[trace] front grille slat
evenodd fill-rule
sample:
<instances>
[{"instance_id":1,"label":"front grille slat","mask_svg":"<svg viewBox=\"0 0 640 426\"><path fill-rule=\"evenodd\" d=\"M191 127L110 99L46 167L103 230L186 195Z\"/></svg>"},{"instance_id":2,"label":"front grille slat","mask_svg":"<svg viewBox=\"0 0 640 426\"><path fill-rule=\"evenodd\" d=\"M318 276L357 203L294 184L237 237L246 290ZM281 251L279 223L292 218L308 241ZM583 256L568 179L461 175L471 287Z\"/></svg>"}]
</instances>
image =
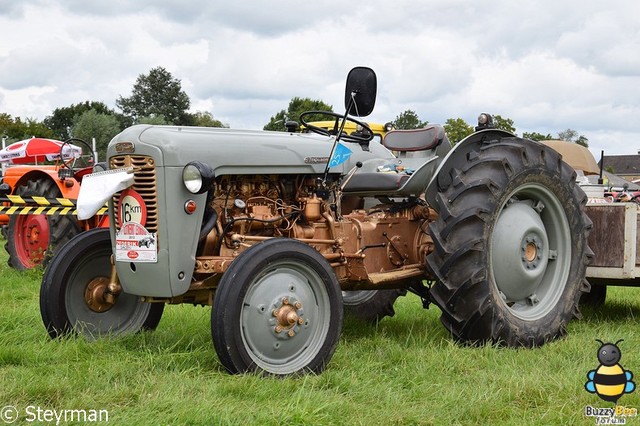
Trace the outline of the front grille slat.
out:
<instances>
[{"instance_id":1,"label":"front grille slat","mask_svg":"<svg viewBox=\"0 0 640 426\"><path fill-rule=\"evenodd\" d=\"M147 210L147 217L144 226L150 232L157 232L158 228L158 209L155 162L151 157L131 155L114 156L110 160L110 169L129 167L134 167L134 183L132 188L141 195L145 203ZM120 198L120 193L113 195L113 202L116 209L116 229L119 230L119 214L117 208Z\"/></svg>"}]
</instances>

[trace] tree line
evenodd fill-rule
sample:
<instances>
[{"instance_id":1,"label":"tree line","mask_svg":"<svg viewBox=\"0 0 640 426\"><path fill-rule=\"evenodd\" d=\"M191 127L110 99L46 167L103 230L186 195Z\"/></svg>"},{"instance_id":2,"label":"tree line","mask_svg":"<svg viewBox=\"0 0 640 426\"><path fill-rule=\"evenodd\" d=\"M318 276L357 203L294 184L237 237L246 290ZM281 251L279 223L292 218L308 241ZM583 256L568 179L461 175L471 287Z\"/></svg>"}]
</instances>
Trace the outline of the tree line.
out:
<instances>
[{"instance_id":1,"label":"tree line","mask_svg":"<svg viewBox=\"0 0 640 426\"><path fill-rule=\"evenodd\" d=\"M194 113L189 112L190 100L187 94L182 89L180 80L175 78L164 67L157 67L150 70L148 74L139 74L129 97L120 96L114 101L119 111L109 108L105 103L97 101L87 101L65 107L57 108L43 120L14 118L9 114L0 112L0 134L8 143L29 138L33 136L63 140L73 137L82 139L90 142L95 137L97 150L101 159L105 158L107 145L114 136L126 128L134 124L150 124L219 127L228 127L209 112L198 111Z\"/></svg>"},{"instance_id":2,"label":"tree line","mask_svg":"<svg viewBox=\"0 0 640 426\"><path fill-rule=\"evenodd\" d=\"M0 134L8 143L34 136L64 140L74 137L90 141L95 137L99 158L105 158L106 148L112 137L133 124L156 124L215 127L230 127L218 120L209 112L198 111L194 113L189 112L190 104L189 96L182 89L180 80L175 78L163 67L152 68L147 74L140 74L132 88L131 96L125 97L121 95L116 99L115 104L119 111L111 109L104 102L90 101L57 108L41 121L29 118L24 120L6 113L0 113ZM293 97L286 108L273 115L263 130L287 131L285 125L286 121L299 121L300 114L305 111L333 111L333 107L321 101L308 98ZM443 125L450 141L455 144L474 131L474 127L461 118L449 118ZM577 143L588 147L588 139L573 129L565 129L556 136L524 132L521 136L534 140L559 139ZM426 126L429 122L421 120L415 111L407 109L390 122L395 129L414 129ZM497 128L516 133L513 120L494 114L494 122ZM321 120L322 115L308 117L310 121Z\"/></svg>"}]
</instances>

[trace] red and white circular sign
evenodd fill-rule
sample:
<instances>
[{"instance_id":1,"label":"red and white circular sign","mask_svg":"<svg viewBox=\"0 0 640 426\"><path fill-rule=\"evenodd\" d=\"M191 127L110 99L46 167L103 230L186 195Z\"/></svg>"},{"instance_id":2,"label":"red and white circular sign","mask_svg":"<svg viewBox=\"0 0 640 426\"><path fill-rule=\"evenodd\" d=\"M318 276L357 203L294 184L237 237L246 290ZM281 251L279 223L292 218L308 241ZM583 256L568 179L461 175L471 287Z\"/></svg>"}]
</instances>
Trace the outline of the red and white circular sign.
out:
<instances>
[{"instance_id":1,"label":"red and white circular sign","mask_svg":"<svg viewBox=\"0 0 640 426\"><path fill-rule=\"evenodd\" d=\"M129 188L122 192L120 198L117 209L118 211L118 216L120 227L123 223L130 222L138 223L143 226L146 224L147 214L147 208L141 195L133 189Z\"/></svg>"}]
</instances>

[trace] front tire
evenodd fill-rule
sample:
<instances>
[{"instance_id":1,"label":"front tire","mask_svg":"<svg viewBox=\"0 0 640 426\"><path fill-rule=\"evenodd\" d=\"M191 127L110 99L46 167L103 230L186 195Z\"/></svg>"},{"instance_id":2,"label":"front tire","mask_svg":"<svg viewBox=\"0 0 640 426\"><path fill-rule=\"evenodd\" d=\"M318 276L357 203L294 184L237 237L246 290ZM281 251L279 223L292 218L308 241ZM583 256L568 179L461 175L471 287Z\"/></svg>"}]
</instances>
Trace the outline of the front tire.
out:
<instances>
[{"instance_id":1,"label":"front tire","mask_svg":"<svg viewBox=\"0 0 640 426\"><path fill-rule=\"evenodd\" d=\"M341 291L335 275L328 263L314 248L295 240L274 238L252 246L237 257L224 274L217 288L212 313L211 329L214 346L222 364L232 374L253 371L260 371L274 375L288 375L307 372L318 373L322 371L333 355L340 336L343 318Z\"/></svg>"},{"instance_id":2,"label":"front tire","mask_svg":"<svg viewBox=\"0 0 640 426\"><path fill-rule=\"evenodd\" d=\"M164 304L155 304L141 302L140 297L122 292L118 297L116 303L110 306L100 302L97 297L90 298L108 283L111 272L110 260L112 251L109 229L103 228L96 228L83 233L72 239L55 254L43 277L40 294L40 309L43 322L50 336L54 338L67 334L78 334L93 338L109 334L114 335L133 333L143 330L152 330L156 328L162 316Z\"/></svg>"},{"instance_id":3,"label":"front tire","mask_svg":"<svg viewBox=\"0 0 640 426\"><path fill-rule=\"evenodd\" d=\"M437 197L438 219L429 226L436 249L426 260L438 279L430 294L442 311L441 321L454 337L462 341L476 343L501 343L511 346L538 346L566 333L567 322L579 316L578 301L588 286L584 276L591 252L586 242L591 223L582 210L587 198L575 182L575 173L556 152L535 142L514 137L480 143L468 156L465 166L443 171L451 176L448 184L441 185Z\"/></svg>"}]
</instances>

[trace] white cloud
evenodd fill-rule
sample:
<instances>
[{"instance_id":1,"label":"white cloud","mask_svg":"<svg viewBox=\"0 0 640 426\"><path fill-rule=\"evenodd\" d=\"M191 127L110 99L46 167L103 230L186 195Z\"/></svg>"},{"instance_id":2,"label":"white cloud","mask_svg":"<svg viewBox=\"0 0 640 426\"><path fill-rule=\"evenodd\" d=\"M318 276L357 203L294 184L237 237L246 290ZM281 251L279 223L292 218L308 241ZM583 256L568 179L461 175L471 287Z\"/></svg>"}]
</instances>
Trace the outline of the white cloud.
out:
<instances>
[{"instance_id":1,"label":"white cloud","mask_svg":"<svg viewBox=\"0 0 640 426\"><path fill-rule=\"evenodd\" d=\"M640 3L612 0L605 4L573 0L526 2L453 0L448 2L400 0L393 2L378 0L348 3L332 0L320 4L287 0L275 3L198 0L186 3L180 0L89 2L78 0L27 0L20 2L0 0L0 113L42 119L55 108L89 100L101 101L113 107L118 96L128 96L137 76L161 65L181 80L195 110L205 110L234 127L260 128L279 110L286 107L293 95L321 99L339 111L343 106L344 77L353 65L369 65L378 73L378 104L370 119L385 122L407 109L414 109L422 119L442 123L448 118L461 117L472 125L479 111L494 112L513 119L519 132L530 131L554 134L569 127L588 137L594 152L605 149L612 154L633 153L640 144L640 20Z\"/></svg>"}]
</instances>

